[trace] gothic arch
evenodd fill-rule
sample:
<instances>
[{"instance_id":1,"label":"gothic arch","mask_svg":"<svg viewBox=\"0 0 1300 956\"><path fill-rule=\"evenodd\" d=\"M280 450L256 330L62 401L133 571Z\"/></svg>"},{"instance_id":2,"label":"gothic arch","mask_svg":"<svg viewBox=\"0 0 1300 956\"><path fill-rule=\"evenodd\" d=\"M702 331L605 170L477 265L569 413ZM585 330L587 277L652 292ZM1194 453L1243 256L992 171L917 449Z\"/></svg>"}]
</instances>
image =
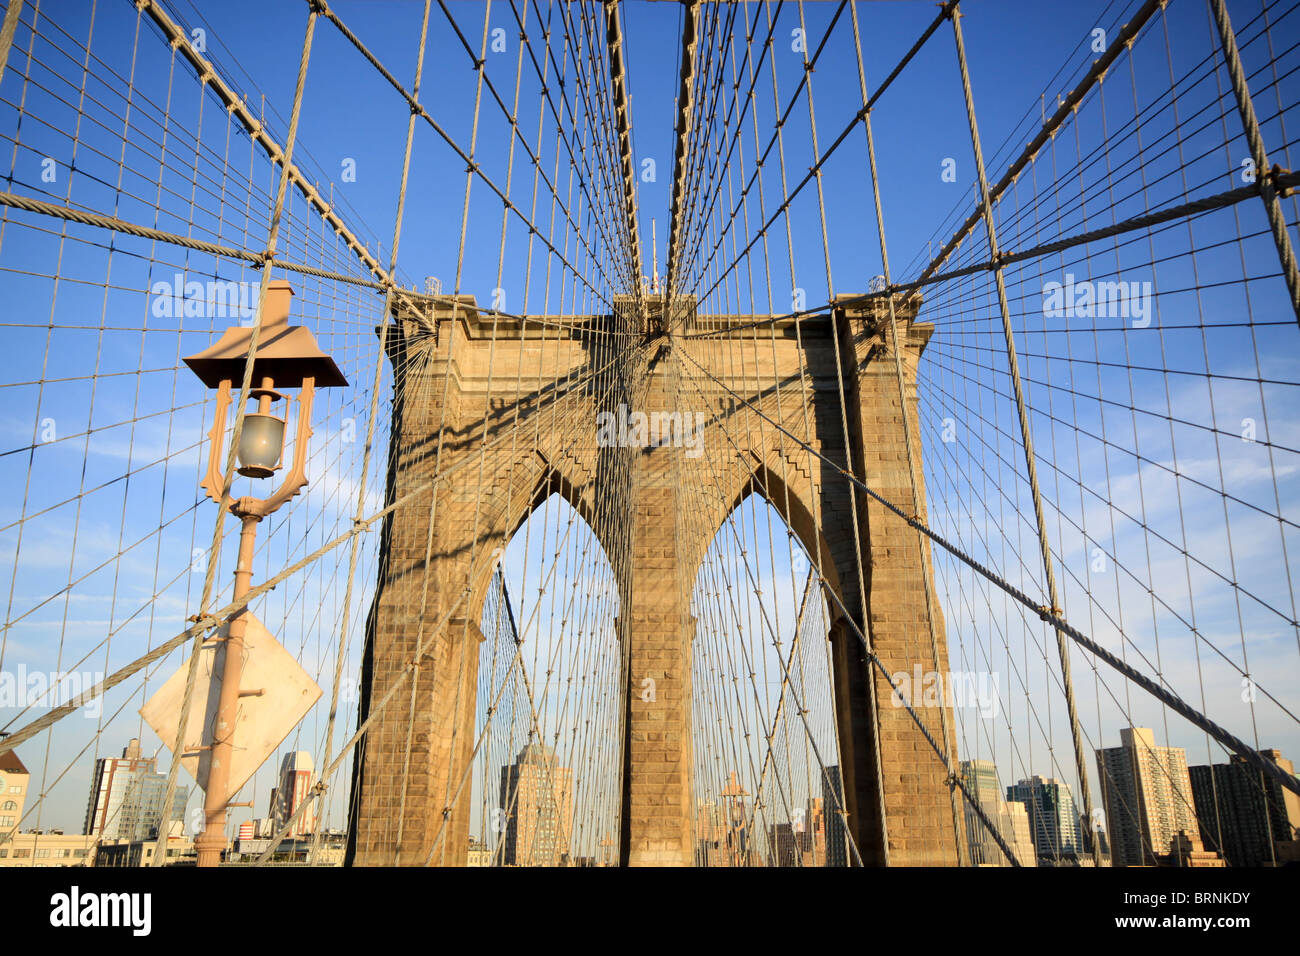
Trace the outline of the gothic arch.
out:
<instances>
[{"instance_id":1,"label":"gothic arch","mask_svg":"<svg viewBox=\"0 0 1300 956\"><path fill-rule=\"evenodd\" d=\"M820 500L821 486L809 476L807 465L774 450L765 455L737 456L732 463L732 473L724 478L724 492L713 500L715 504L702 540L694 542L689 558L692 573L687 580L693 580L708 549L731 514L751 496L756 496L767 502L796 536L812 564L836 597L828 601L832 619L841 615L840 604L851 609L857 593L857 575L855 549L833 542L826 534L824 517L820 524L816 519L819 510L825 510Z\"/></svg>"},{"instance_id":2,"label":"gothic arch","mask_svg":"<svg viewBox=\"0 0 1300 956\"><path fill-rule=\"evenodd\" d=\"M490 493L491 524L482 539L491 542L486 548L480 543L471 574L470 617L475 621L480 617L493 571L514 536L525 523L552 495L556 495L573 509L594 535L608 561L613 553L603 522L598 520L591 482L584 473L586 468L574 457L558 458L558 464L539 453L530 453L522 464L518 460L510 478Z\"/></svg>"}]
</instances>

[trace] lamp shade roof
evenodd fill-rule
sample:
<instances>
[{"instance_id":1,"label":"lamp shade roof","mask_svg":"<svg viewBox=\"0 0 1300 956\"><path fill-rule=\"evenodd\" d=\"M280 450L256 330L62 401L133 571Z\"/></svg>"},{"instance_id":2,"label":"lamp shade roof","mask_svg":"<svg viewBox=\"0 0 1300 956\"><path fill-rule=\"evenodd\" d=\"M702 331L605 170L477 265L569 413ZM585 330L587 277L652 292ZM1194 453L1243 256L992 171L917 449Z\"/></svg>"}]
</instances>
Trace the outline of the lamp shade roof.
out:
<instances>
[{"instance_id":1,"label":"lamp shade roof","mask_svg":"<svg viewBox=\"0 0 1300 956\"><path fill-rule=\"evenodd\" d=\"M254 386L265 377L272 378L276 386L288 388L301 387L304 378L314 377L316 387L345 387L348 382L330 356L320 350L310 330L306 327L287 325L292 289L288 282L278 280L270 283L266 293L261 328L252 377ZM254 328L235 326L227 329L216 343L183 360L204 384L212 388L218 387L223 380L241 381Z\"/></svg>"}]
</instances>

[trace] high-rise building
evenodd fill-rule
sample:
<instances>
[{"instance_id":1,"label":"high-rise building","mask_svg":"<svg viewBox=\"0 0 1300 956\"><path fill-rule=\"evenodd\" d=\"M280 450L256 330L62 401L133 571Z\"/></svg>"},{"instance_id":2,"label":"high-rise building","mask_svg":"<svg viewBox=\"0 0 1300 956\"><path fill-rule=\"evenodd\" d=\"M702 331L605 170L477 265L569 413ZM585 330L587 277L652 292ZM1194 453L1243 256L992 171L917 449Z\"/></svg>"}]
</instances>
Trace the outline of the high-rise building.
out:
<instances>
[{"instance_id":1,"label":"high-rise building","mask_svg":"<svg viewBox=\"0 0 1300 956\"><path fill-rule=\"evenodd\" d=\"M1197 845L1200 837L1184 748L1157 746L1150 728L1121 728L1121 747L1096 750L1114 866L1157 865L1158 859L1172 852L1174 839L1181 831L1186 833L1188 844Z\"/></svg>"},{"instance_id":2,"label":"high-rise building","mask_svg":"<svg viewBox=\"0 0 1300 956\"><path fill-rule=\"evenodd\" d=\"M822 775L822 803L825 813L825 847L824 866L833 867L844 867L850 865L847 832L845 821L845 798L840 767L835 765L824 768Z\"/></svg>"},{"instance_id":3,"label":"high-rise building","mask_svg":"<svg viewBox=\"0 0 1300 956\"><path fill-rule=\"evenodd\" d=\"M1004 800L995 764L986 760L970 760L961 762L959 769L963 782L1004 841L1008 844L1022 866L1036 866L1036 856L1030 836L1028 817L1022 804ZM965 820L971 864L977 866L1000 866L1009 865L1005 855L972 806L963 800Z\"/></svg>"},{"instance_id":4,"label":"high-rise building","mask_svg":"<svg viewBox=\"0 0 1300 956\"><path fill-rule=\"evenodd\" d=\"M83 830L85 834L110 839L141 841L155 838L161 823L167 776L156 772L156 759L142 757L139 740L133 738L119 758L100 758L96 760ZM170 816L173 821L182 819L188 798L188 787L176 786Z\"/></svg>"},{"instance_id":5,"label":"high-rise building","mask_svg":"<svg viewBox=\"0 0 1300 956\"><path fill-rule=\"evenodd\" d=\"M1205 848L1221 852L1230 867L1275 866L1295 855L1288 852L1300 837L1300 797L1248 764L1239 755L1233 755L1228 764L1190 766L1189 773L1194 803ZM1262 750L1259 754L1294 776L1295 766L1276 750Z\"/></svg>"},{"instance_id":6,"label":"high-rise building","mask_svg":"<svg viewBox=\"0 0 1300 956\"><path fill-rule=\"evenodd\" d=\"M1024 804L1028 816L1034 851L1041 861L1056 863L1064 861L1074 862L1084 853L1082 828L1073 797L1068 785L1059 780L1035 775L1006 788L1006 799Z\"/></svg>"},{"instance_id":7,"label":"high-rise building","mask_svg":"<svg viewBox=\"0 0 1300 956\"><path fill-rule=\"evenodd\" d=\"M505 826L502 861L505 865L526 866L556 866L564 864L569 856L573 810L573 782L571 769L559 766L557 757L551 749L539 743L529 743L519 754L515 763L502 768L500 790Z\"/></svg>"},{"instance_id":8,"label":"high-rise building","mask_svg":"<svg viewBox=\"0 0 1300 956\"><path fill-rule=\"evenodd\" d=\"M139 740L133 737L120 758L105 757L96 760L83 832L90 835L102 835L106 829L112 827L109 836L115 838L120 817L120 811L130 779L138 773L154 771L156 765L154 759L141 757Z\"/></svg>"},{"instance_id":9,"label":"high-rise building","mask_svg":"<svg viewBox=\"0 0 1300 956\"><path fill-rule=\"evenodd\" d=\"M116 829L116 838L120 840L145 841L158 839L167 784L167 775L151 771L146 771L132 775L127 785L119 813L120 822ZM188 798L188 787L177 786L174 792L171 812L168 816L173 825L183 823L185 808ZM107 832L114 830L110 825Z\"/></svg>"},{"instance_id":10,"label":"high-rise building","mask_svg":"<svg viewBox=\"0 0 1300 956\"><path fill-rule=\"evenodd\" d=\"M1032 833L1027 806L1019 801L1009 800L1004 803L1010 822L1010 839L1016 855L1022 866L1037 866L1037 855Z\"/></svg>"},{"instance_id":11,"label":"high-rise building","mask_svg":"<svg viewBox=\"0 0 1300 956\"><path fill-rule=\"evenodd\" d=\"M771 865L783 867L800 866L803 858L803 838L805 834L803 824L792 822L774 824L770 827L769 840L769 849L772 859Z\"/></svg>"},{"instance_id":12,"label":"high-rise building","mask_svg":"<svg viewBox=\"0 0 1300 956\"><path fill-rule=\"evenodd\" d=\"M282 761L277 787L272 790L270 804L270 817L275 833L284 826L308 797L315 782L314 764L310 754L305 751L297 751L285 755ZM295 838L315 833L317 814L316 803L307 808L286 833L286 838Z\"/></svg>"},{"instance_id":13,"label":"high-rise building","mask_svg":"<svg viewBox=\"0 0 1300 956\"><path fill-rule=\"evenodd\" d=\"M29 779L28 771L13 749L0 754L0 842L4 840L9 831L15 831L21 821Z\"/></svg>"},{"instance_id":14,"label":"high-rise building","mask_svg":"<svg viewBox=\"0 0 1300 956\"><path fill-rule=\"evenodd\" d=\"M803 828L804 832L802 865L823 867L831 865L828 859L828 846L827 839L832 815L839 816L835 811L828 811L825 797L813 797L808 800Z\"/></svg>"},{"instance_id":15,"label":"high-rise building","mask_svg":"<svg viewBox=\"0 0 1300 956\"><path fill-rule=\"evenodd\" d=\"M963 782L984 813L1003 835L1005 840L1010 836L1002 825L1002 801L996 768L992 761L978 760L969 760L960 762L959 771ZM975 866L998 866L1004 864L1005 858L995 841L969 803L963 801L967 838L971 864Z\"/></svg>"}]
</instances>

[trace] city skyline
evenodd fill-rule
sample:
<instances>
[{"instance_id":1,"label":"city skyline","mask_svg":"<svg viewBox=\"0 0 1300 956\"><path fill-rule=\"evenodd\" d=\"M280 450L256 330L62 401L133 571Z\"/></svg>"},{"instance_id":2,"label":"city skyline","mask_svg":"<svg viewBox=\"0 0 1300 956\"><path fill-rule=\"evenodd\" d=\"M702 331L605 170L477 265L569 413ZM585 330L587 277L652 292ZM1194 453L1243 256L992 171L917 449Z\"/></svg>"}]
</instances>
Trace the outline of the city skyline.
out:
<instances>
[{"instance_id":1,"label":"city skyline","mask_svg":"<svg viewBox=\"0 0 1300 956\"><path fill-rule=\"evenodd\" d=\"M1177 850L1180 831L1190 839L1188 849L1227 859L1224 865L1265 866L1300 860L1300 803L1280 788L1252 779L1239 760L1211 767L1189 766L1178 748L1158 747L1149 728L1130 728L1121 734L1121 747L1098 749L1097 761L1111 795L1096 819L1105 851L1117 843L1113 866L1146 865ZM840 803L838 767L825 768L822 794L784 816L768 811L766 824L756 818L748 793L732 770L719 807L705 799L697 802L695 821L698 865L783 865L844 866L848 858L839 814L825 808ZM500 773L500 829L483 847L485 865L541 866L598 858L571 855L574 779L571 769L559 766L551 748L529 742ZM1091 865L1082 824L1068 786L1040 774L1003 787L991 760L962 760L961 776L1023 865L1055 864ZM141 843L156 837L165 779L133 740L119 757L96 759L82 835L105 840ZM267 836L281 828L310 790L316 778L309 753L286 752L279 763L286 801L273 789L267 816L231 825L230 839ZM0 778L7 770L10 780L0 786L0 819L15 820L9 840L21 832L62 836L67 828L17 828L28 772L12 750L0 764ZM1005 856L968 806L963 817L972 865L1007 865ZM286 838L310 837L314 832L314 814L308 812ZM188 788L181 788L171 816L173 829L181 827ZM1295 765L1275 750L1264 753L1293 775ZM1111 813L1122 814L1113 836L1105 822Z\"/></svg>"}]
</instances>

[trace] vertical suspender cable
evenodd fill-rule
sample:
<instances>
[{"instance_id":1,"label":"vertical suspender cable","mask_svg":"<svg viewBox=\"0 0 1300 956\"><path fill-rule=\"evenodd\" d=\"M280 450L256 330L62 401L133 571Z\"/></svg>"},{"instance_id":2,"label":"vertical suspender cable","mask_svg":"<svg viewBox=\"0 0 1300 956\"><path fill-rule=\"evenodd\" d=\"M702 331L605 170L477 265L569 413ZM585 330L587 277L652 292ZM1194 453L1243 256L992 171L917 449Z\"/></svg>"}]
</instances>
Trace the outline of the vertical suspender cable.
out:
<instances>
[{"instance_id":1,"label":"vertical suspender cable","mask_svg":"<svg viewBox=\"0 0 1300 956\"><path fill-rule=\"evenodd\" d=\"M954 6L951 16L975 161L984 222L992 261L996 264L993 270L1002 322L1010 377L1016 404L1048 594L1052 614L1060 616L1060 604L1044 517L1033 446L1011 323L1002 267L1000 263L990 197L960 24L960 9ZM1056 626L1055 631L1065 697L1070 724L1076 767L1084 810L1083 829L1096 865L1101 866L1099 844L1093 833L1093 809L1086 762L1071 675L1068 647L1064 633Z\"/></svg>"}]
</instances>

